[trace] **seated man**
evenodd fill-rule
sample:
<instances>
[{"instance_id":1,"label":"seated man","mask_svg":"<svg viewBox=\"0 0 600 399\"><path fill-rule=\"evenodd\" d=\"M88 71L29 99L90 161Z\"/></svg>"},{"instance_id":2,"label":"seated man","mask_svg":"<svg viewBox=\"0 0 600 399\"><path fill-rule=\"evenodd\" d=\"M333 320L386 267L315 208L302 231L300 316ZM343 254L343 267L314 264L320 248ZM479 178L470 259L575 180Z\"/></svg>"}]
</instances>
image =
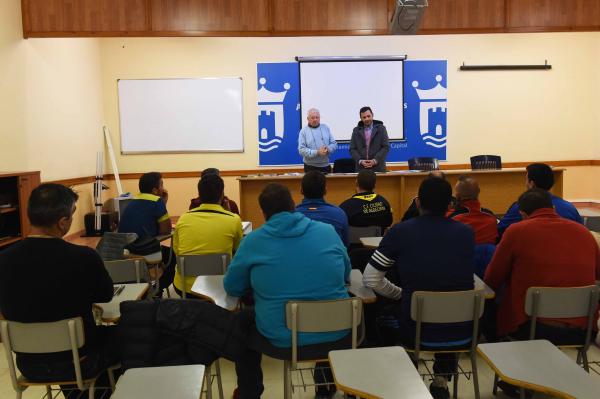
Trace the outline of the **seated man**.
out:
<instances>
[{"instance_id":1,"label":"seated man","mask_svg":"<svg viewBox=\"0 0 600 399\"><path fill-rule=\"evenodd\" d=\"M138 185L140 192L128 205L124 211L119 222L118 233L135 233L140 237L154 237L171 233L171 220L166 208L168 197L168 191L164 189L162 175L158 172L151 172L141 175ZM163 263L165 267L159 281L159 286L161 290L168 288L173 281L175 271L174 264L174 257L169 261L171 248L165 246L161 246L162 256Z\"/></svg>"},{"instance_id":2,"label":"seated man","mask_svg":"<svg viewBox=\"0 0 600 399\"><path fill-rule=\"evenodd\" d=\"M382 230L390 226L393 220L391 207L388 201L382 196L374 192L376 180L376 174L371 170L366 169L358 172L356 183L356 194L349 199L340 204L340 208L346 213L350 226L362 227L369 226L380 226Z\"/></svg>"},{"instance_id":3,"label":"seated man","mask_svg":"<svg viewBox=\"0 0 600 399\"><path fill-rule=\"evenodd\" d=\"M239 245L243 234L241 221L239 216L224 209L221 204L223 199L224 181L216 174L205 174L198 183L198 189L199 195L203 200L202 204L182 215L176 224L173 243L175 253L179 255L225 253L230 255ZM180 273L176 271L174 282L175 291L182 296L182 283ZM187 277L186 282L187 292L190 293L196 277Z\"/></svg>"},{"instance_id":4,"label":"seated man","mask_svg":"<svg viewBox=\"0 0 600 399\"><path fill-rule=\"evenodd\" d=\"M412 294L416 291L456 291L473 289L474 235L472 229L445 216L452 199L452 189L449 183L437 177L427 177L420 185L416 202L420 212L420 216L392 226L386 234L365 269L363 283L385 297L400 301L397 307L397 317L399 324L399 340L402 345L414 347L415 325L410 316ZM469 325L461 324L438 324L424 328L422 334L422 345L427 346L458 346L468 344L471 340L472 329ZM436 354L434 366L435 377L430 387L432 395L436 399L449 397L447 383L451 373L456 372L457 362L456 354ZM400 286L395 285L385 278L386 273L392 270L396 272Z\"/></svg>"},{"instance_id":5,"label":"seated man","mask_svg":"<svg viewBox=\"0 0 600 399\"><path fill-rule=\"evenodd\" d=\"M222 207L226 210L239 215L239 208L235 202L224 195L221 204ZM208 174L216 174L217 176L221 175L219 169L213 168L207 168L201 172L201 178ZM196 208L202 203L200 195L199 197L194 198L190 201L189 210Z\"/></svg>"},{"instance_id":6,"label":"seated man","mask_svg":"<svg viewBox=\"0 0 600 399\"><path fill-rule=\"evenodd\" d=\"M326 178L323 173L316 171L309 171L303 176L301 191L304 196L304 200L296 207L296 211L301 213L311 219L330 224L333 226L344 244L348 246L348 219L343 210L333 204L327 203L324 199L326 192Z\"/></svg>"},{"instance_id":7,"label":"seated man","mask_svg":"<svg viewBox=\"0 0 600 399\"><path fill-rule=\"evenodd\" d=\"M259 195L259 203L267 223L248 235L242 242L224 278L224 287L228 294L239 297L252 290L255 303L256 332L249 335L247 353L236 365L240 398L258 399L263 391L261 366L261 353L286 352L291 346L291 333L285 322L285 304L291 300L321 300L347 298L348 294L344 283L349 279L350 263L345 249L331 225L314 221L294 210L294 202L288 189L282 185L270 182ZM323 351L323 342L330 348L335 342L342 341L347 344L348 332L343 331L323 333L301 333L298 337L298 344L306 351ZM329 397L330 393L322 386L317 397Z\"/></svg>"},{"instance_id":8,"label":"seated man","mask_svg":"<svg viewBox=\"0 0 600 399\"><path fill-rule=\"evenodd\" d=\"M504 287L504 293L499 303L496 319L496 330L499 337L510 335L513 339L524 340L529 339L530 323L524 309L527 288L534 286L555 287L568 287L594 285L596 280L600 278L600 254L598 246L594 238L584 226L559 216L553 206L553 196L546 190L539 188L532 188L520 196L518 202L519 210L524 220L509 227L504 234L486 271L484 280L494 291ZM583 342L586 325L586 319L542 319L536 323L536 338L547 339L557 345L579 343ZM505 382L500 380L499 387L512 397L518 397L518 390Z\"/></svg>"},{"instance_id":9,"label":"seated man","mask_svg":"<svg viewBox=\"0 0 600 399\"><path fill-rule=\"evenodd\" d=\"M595 240L588 230L582 225L560 217L553 208L553 199L550 193L540 188L532 188L519 197L518 206L524 220L507 229L485 274L485 283L495 290L506 284L506 289L498 310L497 321L497 329L500 336L509 335L527 339L529 332L529 325L524 309L527 288L534 286L557 287L567 287L593 285L600 276L600 252ZM562 330L576 338L586 326L581 320L566 319L557 324L550 321L538 321L537 333L552 341L554 329L558 333Z\"/></svg>"},{"instance_id":10,"label":"seated man","mask_svg":"<svg viewBox=\"0 0 600 399\"><path fill-rule=\"evenodd\" d=\"M416 196L411 202L411 203L405 212L401 220L403 222L415 217L419 217L419 210L416 201ZM446 176L445 173L439 170L436 170L429 173L427 177L437 177L446 180ZM453 211L456 204L456 198L452 197L451 205L449 207L449 212Z\"/></svg>"},{"instance_id":11,"label":"seated man","mask_svg":"<svg viewBox=\"0 0 600 399\"><path fill-rule=\"evenodd\" d=\"M455 220L459 221L471 227L475 234L475 244L476 242L475 254L476 274L481 278L493 254L498 237L497 218L490 209L482 208L478 198L480 191L478 182L472 177L464 175L459 177L458 181L455 187L457 204L456 209L448 216Z\"/></svg>"},{"instance_id":12,"label":"seated man","mask_svg":"<svg viewBox=\"0 0 600 399\"><path fill-rule=\"evenodd\" d=\"M554 175L551 167L542 163L534 163L527 166L526 186L528 190L534 187L549 191L554 184ZM557 196L551 195L552 200L552 204L558 215L564 218L583 224L583 220L574 206L569 202ZM517 202L514 202L510 207L500 221L498 225L499 233L501 237L507 227L522 220L519 210Z\"/></svg>"},{"instance_id":13,"label":"seated man","mask_svg":"<svg viewBox=\"0 0 600 399\"><path fill-rule=\"evenodd\" d=\"M67 187L56 184L42 184L32 191L28 205L27 213L32 226L29 236L0 253L0 309L7 320L27 323L56 321L76 317L83 318L85 338L85 345L80 351L83 379L96 375L99 369L118 361L118 354L113 327L96 327L92 311L92 303L110 302L113 295L113 282L104 267L102 259L92 248L71 244L61 239L70 229L78 195ZM75 379L71 350L64 352L40 354L17 354L17 366L25 377L33 381L63 381Z\"/></svg>"}]
</instances>

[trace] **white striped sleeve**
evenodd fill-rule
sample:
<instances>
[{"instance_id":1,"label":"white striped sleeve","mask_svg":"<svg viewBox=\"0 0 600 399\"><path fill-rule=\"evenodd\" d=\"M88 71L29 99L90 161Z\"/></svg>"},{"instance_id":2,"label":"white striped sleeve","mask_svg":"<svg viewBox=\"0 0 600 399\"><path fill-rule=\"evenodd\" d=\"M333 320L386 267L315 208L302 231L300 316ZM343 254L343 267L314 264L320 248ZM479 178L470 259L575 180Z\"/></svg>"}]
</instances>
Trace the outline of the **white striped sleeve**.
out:
<instances>
[{"instance_id":1,"label":"white striped sleeve","mask_svg":"<svg viewBox=\"0 0 600 399\"><path fill-rule=\"evenodd\" d=\"M385 278L386 271L380 270L371 265L370 261L366 267L363 276L363 285L372 289L379 294L385 297L398 300L402 297L402 289L398 287Z\"/></svg>"},{"instance_id":2,"label":"white striped sleeve","mask_svg":"<svg viewBox=\"0 0 600 399\"><path fill-rule=\"evenodd\" d=\"M394 260L389 258L382 253L378 250L376 250L370 259L369 264L375 268L381 271L386 271L395 264Z\"/></svg>"}]
</instances>

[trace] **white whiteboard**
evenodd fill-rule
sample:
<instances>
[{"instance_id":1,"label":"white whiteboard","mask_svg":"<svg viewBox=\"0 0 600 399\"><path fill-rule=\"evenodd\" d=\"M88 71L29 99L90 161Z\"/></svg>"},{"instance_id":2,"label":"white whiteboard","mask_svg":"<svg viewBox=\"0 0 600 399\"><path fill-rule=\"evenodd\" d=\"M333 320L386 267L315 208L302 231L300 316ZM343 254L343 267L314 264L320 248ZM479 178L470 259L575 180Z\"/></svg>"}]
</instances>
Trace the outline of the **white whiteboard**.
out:
<instances>
[{"instance_id":1,"label":"white whiteboard","mask_svg":"<svg viewBox=\"0 0 600 399\"><path fill-rule=\"evenodd\" d=\"M118 80L121 142L121 150L122 154L165 152L243 152L242 78L206 78L202 79L148 79Z\"/></svg>"},{"instance_id":2,"label":"white whiteboard","mask_svg":"<svg viewBox=\"0 0 600 399\"><path fill-rule=\"evenodd\" d=\"M404 139L403 122L403 61L368 61L334 62L321 61L323 62L300 62L302 122L306 125L306 112L311 108L316 108L320 110L321 122L329 126L336 140L350 140L353 129L359 120L359 109L364 106L371 106L375 119L384 121L390 139Z\"/></svg>"}]
</instances>

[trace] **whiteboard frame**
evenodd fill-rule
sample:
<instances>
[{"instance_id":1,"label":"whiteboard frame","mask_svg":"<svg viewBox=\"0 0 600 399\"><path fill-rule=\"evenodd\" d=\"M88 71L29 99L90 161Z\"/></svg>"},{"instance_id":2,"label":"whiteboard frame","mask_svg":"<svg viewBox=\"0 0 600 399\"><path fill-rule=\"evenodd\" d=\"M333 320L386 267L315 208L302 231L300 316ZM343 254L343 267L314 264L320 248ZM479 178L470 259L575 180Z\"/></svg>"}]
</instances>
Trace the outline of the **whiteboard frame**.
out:
<instances>
[{"instance_id":1,"label":"whiteboard frame","mask_svg":"<svg viewBox=\"0 0 600 399\"><path fill-rule=\"evenodd\" d=\"M156 154L186 154L209 153L245 153L245 147L244 114L244 81L242 76L222 76L220 77L206 77L162 78L124 78L116 79L117 99L117 106L119 121L119 147L121 155L133 155ZM241 87L241 107L242 123L241 127L242 131L242 150L196 150L160 151L123 151L122 128L121 107L119 93L119 82L122 80L143 80L147 81L156 80L209 80L219 79L238 79L242 82Z\"/></svg>"}]
</instances>

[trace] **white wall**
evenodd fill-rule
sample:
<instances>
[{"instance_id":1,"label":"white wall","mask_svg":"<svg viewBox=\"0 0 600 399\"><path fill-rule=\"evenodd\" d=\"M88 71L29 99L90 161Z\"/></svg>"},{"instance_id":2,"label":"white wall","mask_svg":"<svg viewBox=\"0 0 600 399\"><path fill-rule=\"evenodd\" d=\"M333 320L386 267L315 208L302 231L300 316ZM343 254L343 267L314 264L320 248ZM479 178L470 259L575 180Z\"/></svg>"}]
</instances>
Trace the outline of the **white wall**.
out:
<instances>
[{"instance_id":1,"label":"white wall","mask_svg":"<svg viewBox=\"0 0 600 399\"><path fill-rule=\"evenodd\" d=\"M447 59L449 64L448 163L466 163L470 155L477 153L500 153L506 161L593 159L598 156L600 144L597 95L600 84L600 32L589 33L554 33L416 36L249 38L126 38L104 39L101 43L103 87L105 114L117 148L119 141L116 80L120 78L155 78L201 76L241 76L244 80L244 124L246 152L242 154L199 154L119 156L119 167L124 171L138 172L148 169L149 163L159 170L195 170L214 165L223 169L247 169L257 167L256 66L257 62L286 62L299 55L353 55L408 54L410 59ZM550 71L461 72L457 69L464 61L468 64L541 64L547 59L554 68Z\"/></svg>"},{"instance_id":2,"label":"white wall","mask_svg":"<svg viewBox=\"0 0 600 399\"><path fill-rule=\"evenodd\" d=\"M102 125L103 119L99 39L22 39L20 0L1 0L0 5L0 105L0 137L2 141L0 148L0 170L42 170L42 180L49 180L94 175L96 152L103 148Z\"/></svg>"}]
</instances>

